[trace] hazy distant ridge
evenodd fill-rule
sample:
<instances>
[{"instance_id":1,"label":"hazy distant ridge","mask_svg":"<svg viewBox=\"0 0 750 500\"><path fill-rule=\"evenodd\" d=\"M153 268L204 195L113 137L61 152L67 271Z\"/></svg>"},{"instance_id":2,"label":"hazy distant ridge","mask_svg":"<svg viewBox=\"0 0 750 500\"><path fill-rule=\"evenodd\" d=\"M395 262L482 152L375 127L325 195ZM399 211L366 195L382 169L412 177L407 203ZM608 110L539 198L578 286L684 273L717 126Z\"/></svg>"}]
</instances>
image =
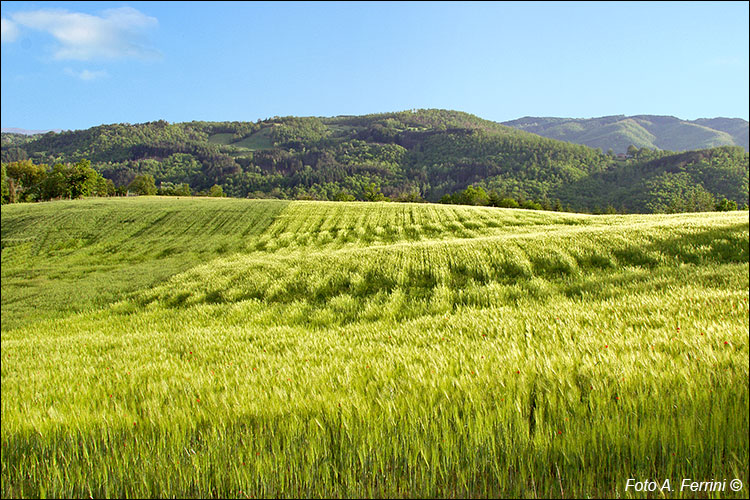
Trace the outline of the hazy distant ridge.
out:
<instances>
[{"instance_id":1,"label":"hazy distant ridge","mask_svg":"<svg viewBox=\"0 0 750 500\"><path fill-rule=\"evenodd\" d=\"M3 133L9 133L25 135L32 135L43 134L51 131L58 133L62 131L61 129L47 130L29 130L18 128L9 127L11 128L2 128L1 131Z\"/></svg>"},{"instance_id":2,"label":"hazy distant ridge","mask_svg":"<svg viewBox=\"0 0 750 500\"><path fill-rule=\"evenodd\" d=\"M631 144L639 148L658 149L672 151L683 151L709 148L728 145L741 146L748 152L750 140L750 128L747 120L733 118L705 118L689 121L670 116L642 115L630 116L617 115L596 118L584 119L545 117L526 117L502 123L509 126L546 137L585 145L606 151L611 148L615 153L625 153Z\"/></svg>"}]
</instances>

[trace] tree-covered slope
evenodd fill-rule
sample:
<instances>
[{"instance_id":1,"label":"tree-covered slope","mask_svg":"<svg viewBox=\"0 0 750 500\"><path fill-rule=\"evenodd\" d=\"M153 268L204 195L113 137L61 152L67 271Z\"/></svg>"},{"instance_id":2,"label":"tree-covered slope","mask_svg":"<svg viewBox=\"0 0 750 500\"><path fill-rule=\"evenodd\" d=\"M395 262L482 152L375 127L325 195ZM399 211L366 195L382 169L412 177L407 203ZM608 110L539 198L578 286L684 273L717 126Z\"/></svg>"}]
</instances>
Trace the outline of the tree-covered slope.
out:
<instances>
[{"instance_id":1,"label":"tree-covered slope","mask_svg":"<svg viewBox=\"0 0 750 500\"><path fill-rule=\"evenodd\" d=\"M685 192L705 192L703 205L692 204L692 208L712 207L720 198L727 198L742 206L748 203L747 194L734 188L747 184L747 154L742 151L710 152L686 160L675 154L643 148L625 163L592 147L572 143L568 137L582 132L580 123L558 123L566 141L547 138L461 112L429 109L379 114L325 118L307 117L276 117L256 122L191 122L170 124L164 121L136 124L103 125L86 130L44 134L25 141L3 136L3 163L29 158L36 163L74 162L89 158L94 168L124 191L137 176L152 175L157 186L187 186L194 191L205 191L217 184L229 196L332 200L374 200L384 197L404 201L435 201L473 185L522 201L529 198L552 206L557 199L570 210L591 211L609 206L629 211L670 210L691 205ZM659 158L670 177L676 165L703 167L701 161L722 154L729 159L709 175L678 179L679 188L645 201L622 193L635 191L655 172L645 164ZM629 127L653 143L655 136L641 126L642 118L619 122L614 117L604 127ZM594 193L581 187L599 185ZM705 126L692 124L693 129L708 130ZM620 184L608 184L616 177ZM588 131L592 138L599 132Z\"/></svg>"},{"instance_id":2,"label":"tree-covered slope","mask_svg":"<svg viewBox=\"0 0 750 500\"><path fill-rule=\"evenodd\" d=\"M663 155L651 152L637 153L635 159L621 162L614 166L566 185L557 192L560 198L567 204L585 198L602 207L606 204L629 211L642 213L685 212L710 210L715 203L717 193L740 204L747 204L748 188L748 154L738 147L725 147Z\"/></svg>"},{"instance_id":3,"label":"tree-covered slope","mask_svg":"<svg viewBox=\"0 0 750 500\"><path fill-rule=\"evenodd\" d=\"M585 145L606 151L611 148L615 153L626 153L630 145L640 148L658 149L672 151L682 151L703 149L729 145L741 146L747 151L749 147L748 133L749 127L747 121L740 119L717 118L688 121L669 116L643 115L631 116L617 115L597 118L583 119L539 117L527 117L502 123L509 126L551 138Z\"/></svg>"}]
</instances>

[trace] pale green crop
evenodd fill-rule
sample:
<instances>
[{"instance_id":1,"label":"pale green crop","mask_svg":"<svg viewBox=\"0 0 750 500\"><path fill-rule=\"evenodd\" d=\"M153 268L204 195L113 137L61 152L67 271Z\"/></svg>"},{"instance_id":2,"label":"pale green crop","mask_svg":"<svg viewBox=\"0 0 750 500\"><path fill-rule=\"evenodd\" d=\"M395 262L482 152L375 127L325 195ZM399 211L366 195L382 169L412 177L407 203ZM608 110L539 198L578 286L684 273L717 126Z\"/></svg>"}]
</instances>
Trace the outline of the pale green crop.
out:
<instances>
[{"instance_id":1,"label":"pale green crop","mask_svg":"<svg viewBox=\"0 0 750 500\"><path fill-rule=\"evenodd\" d=\"M748 479L748 220L746 212L639 216L591 216L519 210L408 204L145 199L93 200L2 207L2 497L110 497L637 497L624 486L629 479Z\"/></svg>"}]
</instances>

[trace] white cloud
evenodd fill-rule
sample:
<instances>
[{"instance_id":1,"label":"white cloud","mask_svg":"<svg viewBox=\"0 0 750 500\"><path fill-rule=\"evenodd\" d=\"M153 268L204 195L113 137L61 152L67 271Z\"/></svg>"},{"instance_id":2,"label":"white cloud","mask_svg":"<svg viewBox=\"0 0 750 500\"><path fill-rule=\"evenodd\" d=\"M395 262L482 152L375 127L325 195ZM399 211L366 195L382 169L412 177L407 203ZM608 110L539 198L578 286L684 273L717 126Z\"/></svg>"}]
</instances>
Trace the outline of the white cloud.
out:
<instances>
[{"instance_id":1,"label":"white cloud","mask_svg":"<svg viewBox=\"0 0 750 500\"><path fill-rule=\"evenodd\" d=\"M12 42L17 39L19 32L18 27L11 21L7 19L2 18L0 22L1 43Z\"/></svg>"},{"instance_id":2,"label":"white cloud","mask_svg":"<svg viewBox=\"0 0 750 500\"><path fill-rule=\"evenodd\" d=\"M146 33L158 25L157 19L146 15L131 7L122 7L103 11L101 17L88 14L57 10L46 9L16 13L11 16L14 21L22 26L50 33L61 44L56 49L54 57L61 60L83 60L129 58L148 59L160 58L160 53L146 44Z\"/></svg>"},{"instance_id":3,"label":"white cloud","mask_svg":"<svg viewBox=\"0 0 750 500\"><path fill-rule=\"evenodd\" d=\"M101 78L105 78L109 76L108 72L104 70L91 70L85 69L81 71L76 71L69 68L65 68L65 73L85 81L88 81Z\"/></svg>"}]
</instances>

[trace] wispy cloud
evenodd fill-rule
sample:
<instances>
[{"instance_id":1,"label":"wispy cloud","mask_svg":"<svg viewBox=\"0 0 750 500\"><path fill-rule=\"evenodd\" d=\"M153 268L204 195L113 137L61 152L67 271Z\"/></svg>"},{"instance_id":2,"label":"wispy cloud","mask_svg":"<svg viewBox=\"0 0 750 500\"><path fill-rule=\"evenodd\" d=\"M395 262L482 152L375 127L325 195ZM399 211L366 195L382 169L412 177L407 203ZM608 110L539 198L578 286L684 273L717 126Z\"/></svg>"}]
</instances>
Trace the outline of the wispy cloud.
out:
<instances>
[{"instance_id":1,"label":"wispy cloud","mask_svg":"<svg viewBox=\"0 0 750 500\"><path fill-rule=\"evenodd\" d=\"M85 69L81 71L76 71L70 68L65 68L65 73L76 78L86 81L109 77L108 71L103 70L91 70Z\"/></svg>"},{"instance_id":2,"label":"wispy cloud","mask_svg":"<svg viewBox=\"0 0 750 500\"><path fill-rule=\"evenodd\" d=\"M10 16L14 22L24 27L47 32L57 39L59 45L55 50L54 57L59 60L90 60L128 58L147 59L161 58L161 54L155 49L147 44L146 34L158 25L157 19L146 15L131 7L122 7L103 11L100 16L61 10L46 9L14 13ZM3 20L3 38L5 38L5 20Z\"/></svg>"},{"instance_id":3,"label":"wispy cloud","mask_svg":"<svg viewBox=\"0 0 750 500\"><path fill-rule=\"evenodd\" d=\"M1 31L0 31L2 43L12 42L16 40L19 34L18 27L11 21L7 19L2 18L0 23Z\"/></svg>"}]
</instances>

